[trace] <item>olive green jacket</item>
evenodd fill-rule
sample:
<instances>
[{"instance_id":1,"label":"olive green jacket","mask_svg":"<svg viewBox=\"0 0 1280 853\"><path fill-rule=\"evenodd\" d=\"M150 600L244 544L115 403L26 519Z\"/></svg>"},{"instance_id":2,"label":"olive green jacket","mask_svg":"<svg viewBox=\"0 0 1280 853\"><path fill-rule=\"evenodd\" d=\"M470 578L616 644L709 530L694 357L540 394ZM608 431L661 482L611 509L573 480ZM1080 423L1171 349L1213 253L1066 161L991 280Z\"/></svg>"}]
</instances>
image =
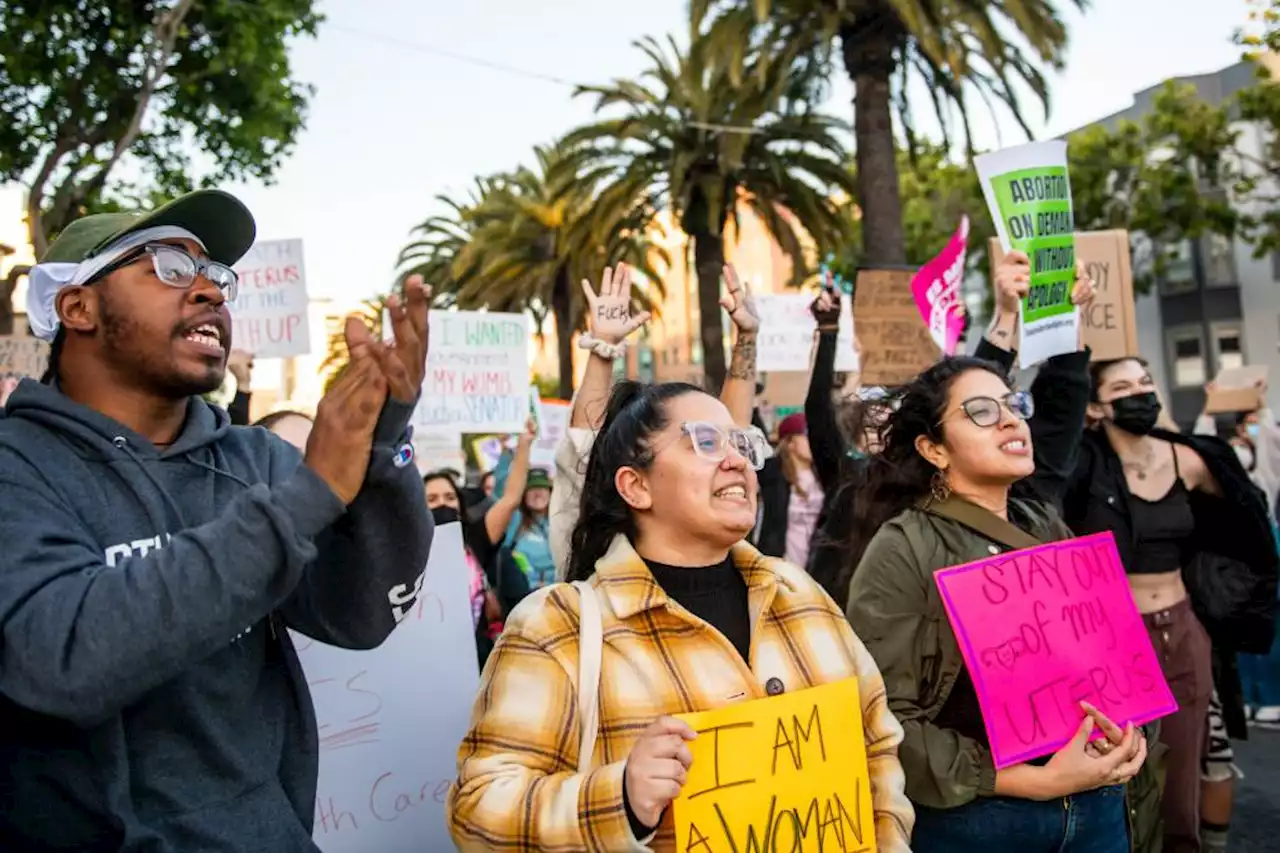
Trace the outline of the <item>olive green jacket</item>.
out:
<instances>
[{"instance_id":1,"label":"olive green jacket","mask_svg":"<svg viewBox=\"0 0 1280 853\"><path fill-rule=\"evenodd\" d=\"M853 577L847 605L847 618L878 664L886 686L890 709L905 729L898 754L906 776L906 793L913 803L924 807L953 808L994 793L995 773L991 752L985 745L933 724L965 664L932 575L939 570L976 561L1011 550L960 522L921 508L908 509L883 526L872 539ZM1055 510L1043 504L1013 500L1010 513L1028 534L1045 543L1073 536ZM1130 810L1136 838L1150 836L1150 820L1158 820L1159 802L1148 786L1156 783L1154 775L1145 773L1129 787Z\"/></svg>"}]
</instances>

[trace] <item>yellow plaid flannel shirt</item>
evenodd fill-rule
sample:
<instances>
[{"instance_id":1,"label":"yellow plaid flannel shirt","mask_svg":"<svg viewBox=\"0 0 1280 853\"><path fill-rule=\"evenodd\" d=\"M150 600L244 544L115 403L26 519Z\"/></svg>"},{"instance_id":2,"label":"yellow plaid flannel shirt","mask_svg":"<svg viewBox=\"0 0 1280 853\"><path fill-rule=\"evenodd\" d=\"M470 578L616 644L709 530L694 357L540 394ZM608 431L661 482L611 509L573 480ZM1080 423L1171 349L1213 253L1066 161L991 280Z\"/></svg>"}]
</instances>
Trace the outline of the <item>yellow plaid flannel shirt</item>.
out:
<instances>
[{"instance_id":1,"label":"yellow plaid flannel shirt","mask_svg":"<svg viewBox=\"0 0 1280 853\"><path fill-rule=\"evenodd\" d=\"M458 750L458 778L448 794L448 819L452 835L461 850L617 851L646 849L631 833L622 798L625 760L639 734L659 716L706 710L766 695L764 684L779 677L788 691L858 677L879 853L907 852L914 819L897 753L904 731L888 709L883 681L875 663L834 603L804 571L742 543L732 550L732 559L747 583L752 626L750 669L726 638L668 598L624 536L618 536L591 579L600 603L604 629L599 705L600 727L591 772L578 774L579 717L577 709L579 591L560 583L535 592L513 612L482 676L469 732ZM670 809L649 846L658 852L676 849Z\"/></svg>"}]
</instances>

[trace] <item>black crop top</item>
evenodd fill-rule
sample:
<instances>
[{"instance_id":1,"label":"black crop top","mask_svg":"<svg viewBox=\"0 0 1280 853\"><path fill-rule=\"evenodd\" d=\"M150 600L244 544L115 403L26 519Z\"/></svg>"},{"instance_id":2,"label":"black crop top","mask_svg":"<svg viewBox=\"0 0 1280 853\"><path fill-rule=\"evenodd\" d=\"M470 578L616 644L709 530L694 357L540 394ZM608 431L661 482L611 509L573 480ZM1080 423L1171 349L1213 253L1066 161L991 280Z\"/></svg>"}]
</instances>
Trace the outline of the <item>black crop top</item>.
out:
<instances>
[{"instance_id":1,"label":"black crop top","mask_svg":"<svg viewBox=\"0 0 1280 853\"><path fill-rule=\"evenodd\" d=\"M1181 479L1176 448L1174 452L1175 480L1167 493L1156 501L1149 501L1130 494L1130 505L1134 543L1132 564L1125 568L1128 574L1159 574L1177 571L1183 566L1184 545L1194 532L1195 520L1191 506L1189 493Z\"/></svg>"}]
</instances>

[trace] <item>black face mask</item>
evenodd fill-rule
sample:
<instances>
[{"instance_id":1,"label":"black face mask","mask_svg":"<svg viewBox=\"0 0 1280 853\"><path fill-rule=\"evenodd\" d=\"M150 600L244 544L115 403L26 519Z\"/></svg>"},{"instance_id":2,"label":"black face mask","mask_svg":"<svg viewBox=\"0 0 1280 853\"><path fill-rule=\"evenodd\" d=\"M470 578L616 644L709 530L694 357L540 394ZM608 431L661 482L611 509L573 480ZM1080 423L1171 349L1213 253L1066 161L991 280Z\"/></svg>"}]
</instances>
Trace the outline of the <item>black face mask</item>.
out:
<instances>
[{"instance_id":1,"label":"black face mask","mask_svg":"<svg viewBox=\"0 0 1280 853\"><path fill-rule=\"evenodd\" d=\"M1120 429L1134 435L1144 436L1150 434L1155 427L1162 410L1161 404L1155 392L1148 392L1112 400L1111 405L1113 410L1112 423Z\"/></svg>"},{"instance_id":2,"label":"black face mask","mask_svg":"<svg viewBox=\"0 0 1280 853\"><path fill-rule=\"evenodd\" d=\"M440 506L432 509L431 512L435 525L439 526L459 521L460 517L458 510L452 507L446 506Z\"/></svg>"}]
</instances>

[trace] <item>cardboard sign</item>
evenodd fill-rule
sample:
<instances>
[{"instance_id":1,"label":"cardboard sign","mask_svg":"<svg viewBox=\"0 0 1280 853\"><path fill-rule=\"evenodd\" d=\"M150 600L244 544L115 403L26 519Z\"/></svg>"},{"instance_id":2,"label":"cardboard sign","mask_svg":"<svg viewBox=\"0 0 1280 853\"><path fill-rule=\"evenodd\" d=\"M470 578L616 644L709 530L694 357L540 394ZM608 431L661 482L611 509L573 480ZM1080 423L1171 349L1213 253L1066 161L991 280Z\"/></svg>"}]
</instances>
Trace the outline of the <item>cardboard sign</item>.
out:
<instances>
[{"instance_id":1,"label":"cardboard sign","mask_svg":"<svg viewBox=\"0 0 1280 853\"><path fill-rule=\"evenodd\" d=\"M48 364L49 346L46 342L35 337L34 336L0 336L0 406L3 406L22 378L30 378L38 380L43 374Z\"/></svg>"},{"instance_id":2,"label":"cardboard sign","mask_svg":"<svg viewBox=\"0 0 1280 853\"><path fill-rule=\"evenodd\" d=\"M469 595L470 578L463 552L460 524L437 526L421 588L392 589L390 606L403 605L398 626L383 645L372 651L353 651L324 645L296 633L292 634L312 695L318 727L320 756L313 840L326 853L406 853L454 848L445 821L445 802L450 784L456 779L456 750L467 730L479 676ZM423 654L430 649L450 651L444 654Z\"/></svg>"},{"instance_id":3,"label":"cardboard sign","mask_svg":"<svg viewBox=\"0 0 1280 853\"><path fill-rule=\"evenodd\" d=\"M449 428L464 433L500 433L513 434L523 432L530 414L529 318L523 314L468 311L432 311L429 316L430 347L422 396L413 417L414 428L433 429Z\"/></svg>"},{"instance_id":4,"label":"cardboard sign","mask_svg":"<svg viewBox=\"0 0 1280 853\"><path fill-rule=\"evenodd\" d=\"M1084 262L1089 275L1095 283L1096 295L1091 305L1080 314L1085 344L1090 347L1093 361L1107 361L1140 354L1136 324L1135 300L1130 260L1131 255L1128 231L1122 230L1076 232L1075 237L1076 257ZM989 246L992 282L1005 254L997 238L991 238Z\"/></svg>"},{"instance_id":5,"label":"cardboard sign","mask_svg":"<svg viewBox=\"0 0 1280 853\"><path fill-rule=\"evenodd\" d=\"M291 357L311 353L309 306L301 239L257 242L235 266L239 279L238 297L229 307L233 322L232 343L234 348L249 352L258 358Z\"/></svg>"},{"instance_id":6,"label":"cardboard sign","mask_svg":"<svg viewBox=\"0 0 1280 853\"><path fill-rule=\"evenodd\" d=\"M860 269L857 274L854 305L854 317L863 352L861 382L865 385L896 386L908 381L941 358L941 350L934 341L922 318L911 288L911 283L916 271L909 268L893 269Z\"/></svg>"},{"instance_id":7,"label":"cardboard sign","mask_svg":"<svg viewBox=\"0 0 1280 853\"><path fill-rule=\"evenodd\" d=\"M822 686L731 705L718 710L680 715L699 735L689 746L694 757L683 791L673 803L677 850L681 853L710 853L721 850L876 851L875 826L857 680L847 679Z\"/></svg>"},{"instance_id":8,"label":"cardboard sign","mask_svg":"<svg viewBox=\"0 0 1280 853\"><path fill-rule=\"evenodd\" d=\"M1090 702L1119 725L1145 723L1178 710L1136 607L1111 532L1000 555L935 573L935 580L979 699L997 769L1053 753L1073 738L1083 717L1079 702Z\"/></svg>"},{"instance_id":9,"label":"cardboard sign","mask_svg":"<svg viewBox=\"0 0 1280 853\"><path fill-rule=\"evenodd\" d=\"M1257 411L1266 404L1261 390L1269 378L1269 368L1264 365L1255 365L1222 370L1214 382L1214 386L1208 395L1205 410L1206 414L1219 414Z\"/></svg>"}]
</instances>

